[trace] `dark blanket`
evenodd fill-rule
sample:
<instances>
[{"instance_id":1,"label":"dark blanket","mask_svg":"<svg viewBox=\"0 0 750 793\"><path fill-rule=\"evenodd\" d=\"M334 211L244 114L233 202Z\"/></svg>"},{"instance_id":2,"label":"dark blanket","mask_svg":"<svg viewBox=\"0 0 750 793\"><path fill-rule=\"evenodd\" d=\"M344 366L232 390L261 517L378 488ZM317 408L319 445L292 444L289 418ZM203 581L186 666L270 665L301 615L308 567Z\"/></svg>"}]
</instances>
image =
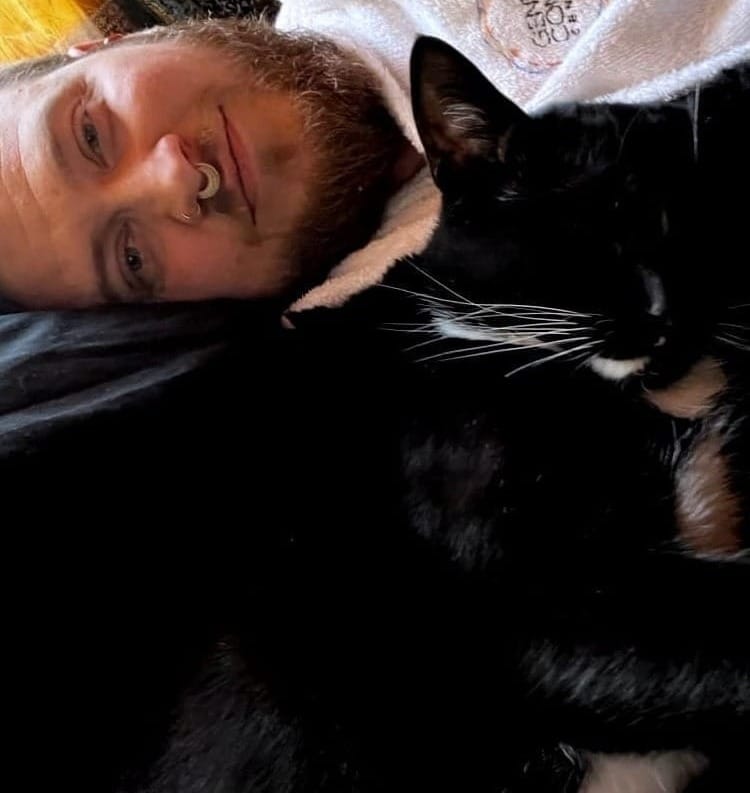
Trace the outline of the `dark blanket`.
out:
<instances>
[{"instance_id":1,"label":"dark blanket","mask_svg":"<svg viewBox=\"0 0 750 793\"><path fill-rule=\"evenodd\" d=\"M81 312L16 312L0 315L0 461L7 463L19 455L28 456L48 444L60 432L82 431L85 423L114 416L118 411L159 401L167 388L175 388L187 377L223 355L236 339L252 336L260 326L278 326L276 308L226 301L217 303L120 307Z\"/></svg>"}]
</instances>

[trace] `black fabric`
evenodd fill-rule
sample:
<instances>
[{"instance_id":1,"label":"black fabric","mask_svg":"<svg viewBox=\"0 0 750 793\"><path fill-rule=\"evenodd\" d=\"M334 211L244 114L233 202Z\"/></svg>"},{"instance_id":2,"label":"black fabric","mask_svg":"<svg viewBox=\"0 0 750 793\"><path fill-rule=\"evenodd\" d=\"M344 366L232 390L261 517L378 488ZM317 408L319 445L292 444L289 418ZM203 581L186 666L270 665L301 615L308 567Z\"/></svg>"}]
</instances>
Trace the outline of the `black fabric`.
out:
<instances>
[{"instance_id":1,"label":"black fabric","mask_svg":"<svg viewBox=\"0 0 750 793\"><path fill-rule=\"evenodd\" d=\"M91 18L92 23L104 35L130 32L157 24L166 24L190 18L255 17L262 15L272 20L278 11L280 3L276 0L106 0L98 8Z\"/></svg>"},{"instance_id":2,"label":"black fabric","mask_svg":"<svg viewBox=\"0 0 750 793\"><path fill-rule=\"evenodd\" d=\"M244 16L256 16L263 13L273 15L277 12L280 4L277 0L193 0L193 4L197 7L200 15L219 17Z\"/></svg>"},{"instance_id":3,"label":"black fabric","mask_svg":"<svg viewBox=\"0 0 750 793\"><path fill-rule=\"evenodd\" d=\"M87 311L49 312L12 311L0 316L0 459L35 449L50 435L94 417L153 399L168 385L205 366L228 348L234 339L252 334L261 326L278 324L278 308L223 300L217 303L121 307Z\"/></svg>"}]
</instances>

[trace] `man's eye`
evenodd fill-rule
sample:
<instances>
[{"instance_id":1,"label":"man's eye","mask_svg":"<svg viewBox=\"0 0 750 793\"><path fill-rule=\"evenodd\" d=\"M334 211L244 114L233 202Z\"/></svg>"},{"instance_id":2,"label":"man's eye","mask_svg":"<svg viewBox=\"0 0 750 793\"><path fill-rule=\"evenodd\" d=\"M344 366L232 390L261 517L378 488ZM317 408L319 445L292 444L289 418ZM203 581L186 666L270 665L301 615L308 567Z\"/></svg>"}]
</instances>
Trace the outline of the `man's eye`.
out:
<instances>
[{"instance_id":1,"label":"man's eye","mask_svg":"<svg viewBox=\"0 0 750 793\"><path fill-rule=\"evenodd\" d=\"M123 228L119 258L120 264L121 277L128 289L128 299L142 300L150 298L153 288L150 276L150 269L146 258L136 243L135 235L131 226L128 222Z\"/></svg>"},{"instance_id":2,"label":"man's eye","mask_svg":"<svg viewBox=\"0 0 750 793\"><path fill-rule=\"evenodd\" d=\"M96 163L104 167L107 165L101 146L101 143L98 131L92 120L85 114L82 126L82 136L86 149L92 156Z\"/></svg>"},{"instance_id":3,"label":"man's eye","mask_svg":"<svg viewBox=\"0 0 750 793\"><path fill-rule=\"evenodd\" d=\"M125 256L125 264L130 273L135 274L142 270L143 266L143 259L139 250L132 246L126 246L124 254Z\"/></svg>"},{"instance_id":4,"label":"man's eye","mask_svg":"<svg viewBox=\"0 0 750 793\"><path fill-rule=\"evenodd\" d=\"M89 149L94 153L98 155L101 153L99 138L96 128L92 123L84 123L84 138Z\"/></svg>"}]
</instances>

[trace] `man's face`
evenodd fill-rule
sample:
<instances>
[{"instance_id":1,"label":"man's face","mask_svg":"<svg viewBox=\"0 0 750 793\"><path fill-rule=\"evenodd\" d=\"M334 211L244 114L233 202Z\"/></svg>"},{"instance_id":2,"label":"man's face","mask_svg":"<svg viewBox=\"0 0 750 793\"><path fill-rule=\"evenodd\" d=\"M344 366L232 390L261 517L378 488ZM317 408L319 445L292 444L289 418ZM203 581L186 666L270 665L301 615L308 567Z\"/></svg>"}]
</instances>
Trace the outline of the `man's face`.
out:
<instances>
[{"instance_id":1,"label":"man's face","mask_svg":"<svg viewBox=\"0 0 750 793\"><path fill-rule=\"evenodd\" d=\"M254 83L253 70L212 47L167 41L152 43L128 43L100 50L44 76L0 90L0 294L30 307L81 306L113 301L184 300L226 296L253 297L281 291L293 275L286 263L299 229L313 205L318 164L298 104L290 93ZM211 164L221 176L219 193L202 201L197 198L207 179L197 167L201 162Z\"/></svg>"}]
</instances>

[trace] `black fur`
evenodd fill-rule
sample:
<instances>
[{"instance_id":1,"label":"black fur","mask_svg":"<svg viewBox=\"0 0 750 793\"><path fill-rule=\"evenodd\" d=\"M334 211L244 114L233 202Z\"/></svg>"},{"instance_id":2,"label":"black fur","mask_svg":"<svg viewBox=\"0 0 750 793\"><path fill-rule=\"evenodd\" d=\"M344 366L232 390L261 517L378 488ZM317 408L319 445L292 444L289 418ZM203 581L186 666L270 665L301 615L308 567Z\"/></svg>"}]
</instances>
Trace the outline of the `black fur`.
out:
<instances>
[{"instance_id":1,"label":"black fur","mask_svg":"<svg viewBox=\"0 0 750 793\"><path fill-rule=\"evenodd\" d=\"M425 39L418 43L411 63L415 114L435 180L443 192L442 220L423 255L397 265L381 287L354 299L344 310L296 317L303 330L322 334L326 353L349 363L355 349L387 383L399 383L389 422L399 429L402 500L409 525L468 573L502 589L524 614L517 624L503 626L503 653L516 646L511 664L527 683L522 711L544 721L547 739L605 751L705 745L710 733L747 737L747 643L726 621L720 603L743 598L749 582L746 556L708 562L689 557L677 533L675 488L700 440L715 432L740 513L737 541L743 548L748 536L747 501L749 475L747 362L750 277L736 259L742 204L733 197L750 174L750 161L740 141L750 133L750 71L742 66L685 99L654 107L568 106L531 119L498 94L471 65L443 44ZM663 414L643 394L670 389L705 359L716 363L727 381L704 414L683 418ZM644 361L614 387L591 372L593 359ZM553 343L537 349L518 340L526 336ZM388 341L370 339L375 328L394 332Z\"/></svg>"}]
</instances>

